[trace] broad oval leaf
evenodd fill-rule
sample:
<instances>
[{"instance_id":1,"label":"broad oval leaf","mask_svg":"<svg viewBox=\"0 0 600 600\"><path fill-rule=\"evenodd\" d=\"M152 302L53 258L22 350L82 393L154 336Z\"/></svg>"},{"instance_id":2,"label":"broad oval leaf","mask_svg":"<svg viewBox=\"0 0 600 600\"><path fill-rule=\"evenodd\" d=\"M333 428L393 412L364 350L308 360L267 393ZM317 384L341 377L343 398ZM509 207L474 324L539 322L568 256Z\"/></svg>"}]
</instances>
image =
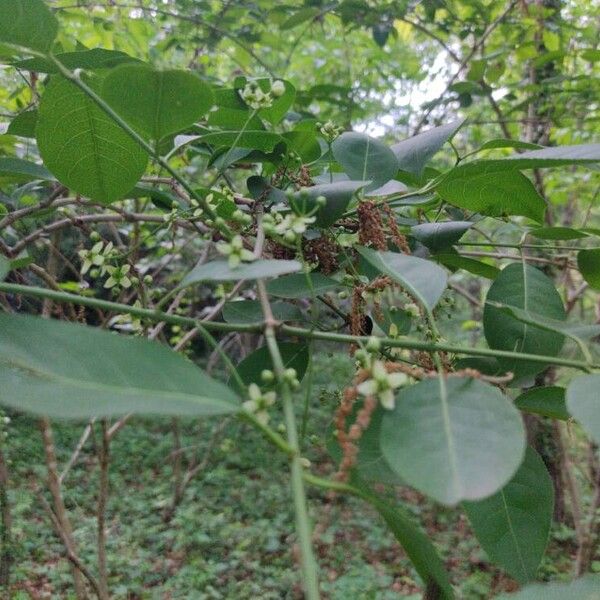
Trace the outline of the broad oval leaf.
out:
<instances>
[{"instance_id":1,"label":"broad oval leaf","mask_svg":"<svg viewBox=\"0 0 600 600\"><path fill-rule=\"evenodd\" d=\"M451 170L442 180L437 187L437 191L442 198L451 204L460 208L491 216L519 215L528 217L539 222L543 220L545 209L545 203L530 180L517 170L507 173L505 169L497 169L482 162L462 164Z\"/></svg>"},{"instance_id":2,"label":"broad oval leaf","mask_svg":"<svg viewBox=\"0 0 600 600\"><path fill-rule=\"evenodd\" d=\"M310 297L322 294L333 290L341 285L337 281L318 272L288 275L284 276L267 284L267 290L269 294L278 297L292 299L297 299Z\"/></svg>"},{"instance_id":3,"label":"broad oval leaf","mask_svg":"<svg viewBox=\"0 0 600 600\"><path fill-rule=\"evenodd\" d=\"M439 251L447 248L458 242L463 235L475 224L469 221L451 221L449 222L439 222L423 223L412 227L410 232L412 236L433 251Z\"/></svg>"},{"instance_id":4,"label":"broad oval leaf","mask_svg":"<svg viewBox=\"0 0 600 600\"><path fill-rule=\"evenodd\" d=\"M525 434L520 414L506 397L496 388L471 378L449 377L425 380L399 392L395 408L384 414L380 442L383 453L389 465L410 485L444 504L453 505L463 500L478 500L493 494L507 483L519 467L525 450Z\"/></svg>"},{"instance_id":5,"label":"broad oval leaf","mask_svg":"<svg viewBox=\"0 0 600 600\"><path fill-rule=\"evenodd\" d=\"M147 414L208 416L235 412L240 409L237 398L227 386L210 378L192 363L160 344L136 337L126 337L91 327L27 316L0 314L0 404L24 411L66 419L88 419L93 417L123 415L132 412Z\"/></svg>"},{"instance_id":6,"label":"broad oval leaf","mask_svg":"<svg viewBox=\"0 0 600 600\"><path fill-rule=\"evenodd\" d=\"M261 372L266 369L274 371L274 367L269 350L267 346L262 346L250 354L237 365L237 371L244 384L255 383L262 387L269 388L276 387L277 383L266 384L261 381ZM288 342L279 342L278 345L285 368L292 368L296 370L298 380L301 381L306 373L310 359L309 347L305 344Z\"/></svg>"},{"instance_id":7,"label":"broad oval leaf","mask_svg":"<svg viewBox=\"0 0 600 600\"><path fill-rule=\"evenodd\" d=\"M557 386L548 386L529 389L515 399L515 406L522 411L561 420L569 420L569 414L566 409L565 396L565 389Z\"/></svg>"},{"instance_id":8,"label":"broad oval leaf","mask_svg":"<svg viewBox=\"0 0 600 600\"><path fill-rule=\"evenodd\" d=\"M133 188L144 172L148 161L146 153L135 141L76 86L62 77L53 76L41 99L36 134L38 146L45 165L56 176L59 181L76 192L102 203L109 203L119 199Z\"/></svg>"},{"instance_id":9,"label":"broad oval leaf","mask_svg":"<svg viewBox=\"0 0 600 600\"><path fill-rule=\"evenodd\" d=\"M590 249L588 250L582 250L578 253L577 258L578 267L585 281L595 290L600 290L600 249Z\"/></svg>"},{"instance_id":10,"label":"broad oval leaf","mask_svg":"<svg viewBox=\"0 0 600 600\"><path fill-rule=\"evenodd\" d=\"M0 5L0 44L16 48L17 50L28 49L43 53L47 53L51 48L58 32L58 23L55 17L43 0L1 0Z\"/></svg>"},{"instance_id":11,"label":"broad oval leaf","mask_svg":"<svg viewBox=\"0 0 600 600\"><path fill-rule=\"evenodd\" d=\"M179 287L181 288L205 281L234 281L250 279L260 279L274 277L285 274L293 273L301 270L302 266L298 261L290 260L261 259L253 262L243 263L232 269L226 260L217 260L199 264L190 271L184 278Z\"/></svg>"},{"instance_id":12,"label":"broad oval leaf","mask_svg":"<svg viewBox=\"0 0 600 600\"><path fill-rule=\"evenodd\" d=\"M522 464L511 480L500 491L488 498L477 502L465 502L463 506L476 536L489 558L522 584L534 579L546 547L552 519L554 500L554 487L543 460L532 448L528 447Z\"/></svg>"},{"instance_id":13,"label":"broad oval leaf","mask_svg":"<svg viewBox=\"0 0 600 600\"><path fill-rule=\"evenodd\" d=\"M566 402L568 411L580 424L587 433L594 439L596 443L600 443L600 375L596 374L591 374L577 377L568 385L566 393Z\"/></svg>"},{"instance_id":14,"label":"broad oval leaf","mask_svg":"<svg viewBox=\"0 0 600 600\"><path fill-rule=\"evenodd\" d=\"M562 301L552 282L544 273L533 267L515 263L504 268L488 291L483 317L484 332L489 347L494 349L550 356L558 356L563 346L565 336L555 331L550 331L522 322L504 310L489 303L494 302L525 310L536 316L565 321L566 316ZM513 372L516 381L527 376L532 376L544 369L544 364L514 359L500 358L499 362L505 370Z\"/></svg>"},{"instance_id":15,"label":"broad oval leaf","mask_svg":"<svg viewBox=\"0 0 600 600\"><path fill-rule=\"evenodd\" d=\"M527 169L562 166L569 165L584 165L600 162L600 144L583 144L579 145L548 147L519 154L495 161L489 161L487 162L501 163L502 168L515 169Z\"/></svg>"},{"instance_id":16,"label":"broad oval leaf","mask_svg":"<svg viewBox=\"0 0 600 600\"><path fill-rule=\"evenodd\" d=\"M464 123L464 119L452 122L446 125L434 128L402 141L391 146L391 149L398 159L399 169L420 177L426 164L449 139L451 139Z\"/></svg>"},{"instance_id":17,"label":"broad oval leaf","mask_svg":"<svg viewBox=\"0 0 600 600\"><path fill-rule=\"evenodd\" d=\"M512 594L505 594L498 596L497 600L600 600L600 575L595 575L589 574L568 583L561 582L555 583L531 585L516 593Z\"/></svg>"},{"instance_id":18,"label":"broad oval leaf","mask_svg":"<svg viewBox=\"0 0 600 600\"><path fill-rule=\"evenodd\" d=\"M380 141L365 134L354 132L345 132L334 141L332 147L333 154L336 160L342 167L351 180L362 181L370 180L371 184L365 189L374 190L394 178L398 170L398 161L391 149Z\"/></svg>"},{"instance_id":19,"label":"broad oval leaf","mask_svg":"<svg viewBox=\"0 0 600 600\"><path fill-rule=\"evenodd\" d=\"M313 209L316 203L316 198L322 196L326 198L326 204L317 210L316 215L316 226L321 227L329 227L342 217L349 205L355 193L360 189L369 184L365 181L359 181L344 180L336 182L316 185L311 187L302 188L295 196L301 208L304 208L303 202L306 202L307 212Z\"/></svg>"},{"instance_id":20,"label":"broad oval leaf","mask_svg":"<svg viewBox=\"0 0 600 600\"><path fill-rule=\"evenodd\" d=\"M256 300L243 300L239 301L228 302L224 305L222 313L223 318L226 322L243 324L262 323L264 319L262 308L260 302ZM280 321L298 321L303 319L302 313L298 307L292 304L284 302L273 302L271 306L274 318Z\"/></svg>"},{"instance_id":21,"label":"broad oval leaf","mask_svg":"<svg viewBox=\"0 0 600 600\"><path fill-rule=\"evenodd\" d=\"M148 65L138 64L125 64L111 71L104 79L102 87L102 96L111 106L118 113L135 129L143 135L157 141L169 134L183 130L198 120L210 109L214 102L214 98L211 88L198 77L190 72L179 70L158 71Z\"/></svg>"},{"instance_id":22,"label":"broad oval leaf","mask_svg":"<svg viewBox=\"0 0 600 600\"><path fill-rule=\"evenodd\" d=\"M423 304L429 311L434 309L446 287L447 281L446 271L431 261L409 255L391 252L378 252L368 247L357 247L356 249L363 258L382 274L390 277L402 285L406 292Z\"/></svg>"}]
</instances>

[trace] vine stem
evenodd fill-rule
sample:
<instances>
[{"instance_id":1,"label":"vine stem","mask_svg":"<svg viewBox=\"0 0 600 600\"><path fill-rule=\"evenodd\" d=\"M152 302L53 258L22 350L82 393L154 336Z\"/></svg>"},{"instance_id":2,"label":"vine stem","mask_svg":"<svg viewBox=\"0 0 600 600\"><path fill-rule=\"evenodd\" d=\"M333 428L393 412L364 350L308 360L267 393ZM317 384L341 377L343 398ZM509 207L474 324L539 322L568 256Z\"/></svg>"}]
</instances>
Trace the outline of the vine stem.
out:
<instances>
[{"instance_id":1,"label":"vine stem","mask_svg":"<svg viewBox=\"0 0 600 600\"><path fill-rule=\"evenodd\" d=\"M200 325L207 330L230 332L262 333L264 329L264 324L244 324L213 322L204 322L197 319L129 305L39 287L0 282L0 292L18 294L31 297L46 298L59 302L74 304L113 312L129 314L156 322L164 321L171 324L195 327ZM572 359L483 348L473 348L457 346L440 342L434 343L407 337L394 338L380 337L380 341L383 346L426 351L440 351L469 356L481 356L512 359L574 368L588 372L600 369L600 365ZM347 344L364 343L369 341L369 336L359 336L307 329L278 323L280 331L288 335L308 339L316 339Z\"/></svg>"},{"instance_id":2,"label":"vine stem","mask_svg":"<svg viewBox=\"0 0 600 600\"><path fill-rule=\"evenodd\" d=\"M291 480L296 518L296 525L299 541L303 575L303 583L308 600L319 600L320 596L317 571L317 567L312 548L312 533L303 478L305 473L301 462L298 434L292 395L289 383L285 375L285 366L278 345L275 332L276 321L274 319L264 281L258 279L257 284L259 297L265 320L264 329L265 340L270 354L282 399L288 444L294 453L290 455L291 471Z\"/></svg>"}]
</instances>

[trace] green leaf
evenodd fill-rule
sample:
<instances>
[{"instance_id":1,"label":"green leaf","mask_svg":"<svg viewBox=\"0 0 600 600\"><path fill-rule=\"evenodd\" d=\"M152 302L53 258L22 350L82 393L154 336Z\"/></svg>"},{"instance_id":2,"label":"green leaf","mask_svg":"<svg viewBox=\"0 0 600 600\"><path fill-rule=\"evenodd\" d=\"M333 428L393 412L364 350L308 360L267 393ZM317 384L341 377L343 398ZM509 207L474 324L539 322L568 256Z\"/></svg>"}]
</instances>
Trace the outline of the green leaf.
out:
<instances>
[{"instance_id":1,"label":"green leaf","mask_svg":"<svg viewBox=\"0 0 600 600\"><path fill-rule=\"evenodd\" d=\"M23 182L33 180L54 180L53 176L47 169L42 166L27 160L16 158L0 157L0 179L8 179L12 181Z\"/></svg>"},{"instance_id":2,"label":"green leaf","mask_svg":"<svg viewBox=\"0 0 600 600\"><path fill-rule=\"evenodd\" d=\"M272 388L277 386L276 381L269 385L264 384L261 380L261 372L266 369L274 371L274 367L269 350L267 346L262 346L250 354L240 362L237 366L238 373L244 384L255 383L264 388ZM310 357L308 345L289 342L278 342L279 348L285 368L292 368L296 370L298 381L302 380L308 368Z\"/></svg>"},{"instance_id":3,"label":"green leaf","mask_svg":"<svg viewBox=\"0 0 600 600\"><path fill-rule=\"evenodd\" d=\"M561 583L539 584L528 586L522 590L514 594L505 594L498 596L497 600L600 600L600 575L587 575L568 583Z\"/></svg>"},{"instance_id":4,"label":"green leaf","mask_svg":"<svg viewBox=\"0 0 600 600\"><path fill-rule=\"evenodd\" d=\"M591 249L589 250L581 250L578 254L577 259L578 267L585 281L595 290L600 290L600 249Z\"/></svg>"},{"instance_id":5,"label":"green leaf","mask_svg":"<svg viewBox=\"0 0 600 600\"><path fill-rule=\"evenodd\" d=\"M420 177L425 166L429 161L449 139L451 139L464 123L464 119L455 121L443 126L437 127L391 146L391 149L398 159L398 168L414 175Z\"/></svg>"},{"instance_id":6,"label":"green leaf","mask_svg":"<svg viewBox=\"0 0 600 600\"><path fill-rule=\"evenodd\" d=\"M565 401L565 389L557 386L531 388L519 396L515 400L515 406L521 411L548 417L553 419L568 420L570 415L567 411Z\"/></svg>"},{"instance_id":7,"label":"green leaf","mask_svg":"<svg viewBox=\"0 0 600 600\"><path fill-rule=\"evenodd\" d=\"M566 393L566 404L569 412L580 424L587 433L594 439L596 443L600 443L600 397L599 393L600 385L600 375L595 374L591 375L586 375L577 377L568 385Z\"/></svg>"},{"instance_id":8,"label":"green leaf","mask_svg":"<svg viewBox=\"0 0 600 600\"><path fill-rule=\"evenodd\" d=\"M147 65L137 64L125 64L111 71L104 79L102 86L102 96L111 106L118 113L138 132L157 141L169 134L178 132L195 123L210 109L214 102L214 98L211 88L198 77L190 72L179 70L158 71Z\"/></svg>"},{"instance_id":9,"label":"green leaf","mask_svg":"<svg viewBox=\"0 0 600 600\"><path fill-rule=\"evenodd\" d=\"M452 221L450 222L438 222L424 223L411 227L410 232L412 236L434 252L447 248L458 242L465 232L475 224L469 221Z\"/></svg>"},{"instance_id":10,"label":"green leaf","mask_svg":"<svg viewBox=\"0 0 600 600\"><path fill-rule=\"evenodd\" d=\"M385 183L394 178L398 170L398 161L391 149L380 141L361 133L351 132L345 132L336 139L332 145L333 154L336 160L342 167L351 180L360 181L370 180L371 184L365 189L374 190L380 187Z\"/></svg>"},{"instance_id":11,"label":"green leaf","mask_svg":"<svg viewBox=\"0 0 600 600\"><path fill-rule=\"evenodd\" d=\"M503 148L526 149L541 149L544 147L537 144L516 140L500 138L487 141L478 148L477 152L485 150Z\"/></svg>"},{"instance_id":12,"label":"green leaf","mask_svg":"<svg viewBox=\"0 0 600 600\"><path fill-rule=\"evenodd\" d=\"M224 305L222 313L223 318L226 322L243 324L262 323L264 318L260 302L253 300L243 300L241 301L228 302ZM281 302L276 302L271 304L271 306L274 318L280 321L296 321L304 319L302 313L298 307L292 304Z\"/></svg>"},{"instance_id":13,"label":"green leaf","mask_svg":"<svg viewBox=\"0 0 600 600\"><path fill-rule=\"evenodd\" d=\"M457 269L461 269L476 275L494 280L501 272L497 267L471 258L462 256L457 253L442 253L432 256L433 259L450 268Z\"/></svg>"},{"instance_id":14,"label":"green leaf","mask_svg":"<svg viewBox=\"0 0 600 600\"><path fill-rule=\"evenodd\" d=\"M147 155L139 145L75 85L63 78L54 76L45 90L40 103L36 135L38 146L45 165L64 185L93 200L108 204L119 199L133 188L144 172L147 164Z\"/></svg>"},{"instance_id":15,"label":"green leaf","mask_svg":"<svg viewBox=\"0 0 600 600\"><path fill-rule=\"evenodd\" d=\"M490 173L501 171L512 171L516 170L575 165L583 166L600 162L600 144L585 144L581 145L548 147L497 159L478 160L461 164L458 169L465 168L472 172Z\"/></svg>"},{"instance_id":16,"label":"green leaf","mask_svg":"<svg viewBox=\"0 0 600 600\"><path fill-rule=\"evenodd\" d=\"M524 310L538 317L564 321L566 317L562 301L551 280L539 270L531 266L514 263L503 269L488 291L483 317L484 332L489 347L493 349L551 356L557 356L563 347L564 339L563 335L524 323L491 303L494 302ZM504 370L513 372L516 381L527 376L533 376L545 368L544 364L504 358L498 359Z\"/></svg>"},{"instance_id":17,"label":"green leaf","mask_svg":"<svg viewBox=\"0 0 600 600\"><path fill-rule=\"evenodd\" d=\"M301 270L302 266L298 261L290 260L261 259L253 262L243 263L235 268L229 267L227 260L217 260L197 265L184 278L179 287L182 288L202 282L220 281L233 281L253 279L260 279L274 277L285 274L297 272Z\"/></svg>"},{"instance_id":18,"label":"green leaf","mask_svg":"<svg viewBox=\"0 0 600 600\"><path fill-rule=\"evenodd\" d=\"M446 288L447 276L445 270L429 260L422 259L414 256L391 252L378 252L370 248L357 246L356 250L363 258L382 274L390 277L402 285L405 290L429 310L433 310Z\"/></svg>"},{"instance_id":19,"label":"green leaf","mask_svg":"<svg viewBox=\"0 0 600 600\"><path fill-rule=\"evenodd\" d=\"M100 329L28 316L0 314L0 379L2 383L0 394L0 404L16 409L59 418L88 419L93 417L122 415L132 412L147 414L206 416L236 412L239 407L236 397L226 386L210 378L192 363L161 345L141 338L120 336Z\"/></svg>"},{"instance_id":20,"label":"green leaf","mask_svg":"<svg viewBox=\"0 0 600 600\"><path fill-rule=\"evenodd\" d=\"M22 137L33 138L35 137L35 127L37 123L38 111L34 109L23 112L16 116L11 122L7 129L6 133L10 135L14 135Z\"/></svg>"},{"instance_id":21,"label":"green leaf","mask_svg":"<svg viewBox=\"0 0 600 600\"><path fill-rule=\"evenodd\" d=\"M314 272L308 274L304 273L300 274L286 275L267 284L267 290L269 294L278 297L292 299L309 298L315 295L320 295L331 291L340 285L337 281L318 272Z\"/></svg>"},{"instance_id":22,"label":"green leaf","mask_svg":"<svg viewBox=\"0 0 600 600\"><path fill-rule=\"evenodd\" d=\"M252 130L248 131L225 131L206 134L200 137L201 142L217 148L226 147L244 148L266 152L270 152L279 144L285 144L284 138L280 135L276 133L258 130Z\"/></svg>"},{"instance_id":23,"label":"green leaf","mask_svg":"<svg viewBox=\"0 0 600 600\"><path fill-rule=\"evenodd\" d=\"M534 579L546 547L552 519L554 500L554 486L543 461L535 451L528 447L522 464L509 483L493 496L477 502L464 502L464 508L476 536L484 550L493 562L502 568L520 583L525 583Z\"/></svg>"},{"instance_id":24,"label":"green leaf","mask_svg":"<svg viewBox=\"0 0 600 600\"><path fill-rule=\"evenodd\" d=\"M307 7L309 8L304 8L297 11L288 18L279 26L282 31L292 29L305 22L313 19L320 14L319 8L315 7Z\"/></svg>"},{"instance_id":25,"label":"green leaf","mask_svg":"<svg viewBox=\"0 0 600 600\"><path fill-rule=\"evenodd\" d=\"M264 130L264 126L260 118L256 115L250 120L251 113L247 106L242 100L237 89L215 89L215 103L219 110L209 112L208 117L208 125L222 127L228 129L240 129L245 128L249 130Z\"/></svg>"},{"instance_id":26,"label":"green leaf","mask_svg":"<svg viewBox=\"0 0 600 600\"><path fill-rule=\"evenodd\" d=\"M520 465L525 448L525 433L519 412L498 389L475 379L458 377L427 379L399 392L395 408L384 415L380 442L382 451L390 466L410 485L444 504L453 505L463 500L478 500L493 494L507 483Z\"/></svg>"},{"instance_id":27,"label":"green leaf","mask_svg":"<svg viewBox=\"0 0 600 600\"><path fill-rule=\"evenodd\" d=\"M453 600L454 594L445 567L434 546L428 538L406 513L401 507L394 506L369 490L359 481L353 481L358 488L359 495L379 512L394 536L400 544L415 567L417 572L427 586L427 592L425 597L443 600Z\"/></svg>"},{"instance_id":28,"label":"green leaf","mask_svg":"<svg viewBox=\"0 0 600 600\"><path fill-rule=\"evenodd\" d=\"M543 227L530 230L528 234L540 239L555 240L567 240L578 239L588 237L585 232L575 229L567 227Z\"/></svg>"},{"instance_id":29,"label":"green leaf","mask_svg":"<svg viewBox=\"0 0 600 600\"><path fill-rule=\"evenodd\" d=\"M517 170L509 171L489 168L482 161L460 165L452 169L438 185L437 191L442 198L451 204L460 208L491 216L519 215L528 217L539 222L543 220L545 209L545 203L529 179Z\"/></svg>"},{"instance_id":30,"label":"green leaf","mask_svg":"<svg viewBox=\"0 0 600 600\"><path fill-rule=\"evenodd\" d=\"M320 158L322 153L320 145L314 132L310 131L295 130L290 132L284 133L282 135L290 151L296 152L301 158L304 164L312 163Z\"/></svg>"},{"instance_id":31,"label":"green leaf","mask_svg":"<svg viewBox=\"0 0 600 600\"><path fill-rule=\"evenodd\" d=\"M41 0L1 0L0 5L0 44L12 47L18 51L25 50L32 50L37 52L46 53L50 51L58 31L58 22L46 4Z\"/></svg>"},{"instance_id":32,"label":"green leaf","mask_svg":"<svg viewBox=\"0 0 600 600\"><path fill-rule=\"evenodd\" d=\"M596 324L589 324L563 321L540 316L534 313L511 306L490 302L491 305L511 315L515 318L522 322L544 330L565 335L575 341L581 348L584 340L588 340L600 335L600 325ZM586 349L583 350L584 355L587 355Z\"/></svg>"},{"instance_id":33,"label":"green leaf","mask_svg":"<svg viewBox=\"0 0 600 600\"><path fill-rule=\"evenodd\" d=\"M0 281L3 281L7 276L10 271L11 268L10 263L6 258L0 255Z\"/></svg>"},{"instance_id":34,"label":"green leaf","mask_svg":"<svg viewBox=\"0 0 600 600\"><path fill-rule=\"evenodd\" d=\"M62 65L71 70L77 69L94 70L111 68L127 62L141 62L137 59L132 57L121 51L111 50L100 48L96 48L88 50L60 53L56 54L55 57ZM13 64L14 67L24 70L48 74L55 74L61 72L55 63L47 59L39 57L24 60Z\"/></svg>"},{"instance_id":35,"label":"green leaf","mask_svg":"<svg viewBox=\"0 0 600 600\"><path fill-rule=\"evenodd\" d=\"M336 182L316 185L311 187L303 188L293 196L298 200L298 205L303 209L303 203L306 198L306 204L307 212L313 209L316 204L316 198L322 196L326 198L326 204L316 212L316 226L325 228L334 224L337 220L343 216L356 192L367 185L369 182L359 181L342 180Z\"/></svg>"}]
</instances>

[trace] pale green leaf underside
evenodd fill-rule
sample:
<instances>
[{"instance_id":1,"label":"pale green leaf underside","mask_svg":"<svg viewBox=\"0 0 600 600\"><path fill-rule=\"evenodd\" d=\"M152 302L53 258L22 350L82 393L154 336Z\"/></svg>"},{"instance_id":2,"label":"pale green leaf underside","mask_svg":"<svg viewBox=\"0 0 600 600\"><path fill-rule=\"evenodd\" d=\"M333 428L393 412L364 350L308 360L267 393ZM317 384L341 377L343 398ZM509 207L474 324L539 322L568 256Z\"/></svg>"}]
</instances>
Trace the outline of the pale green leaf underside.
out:
<instances>
[{"instance_id":1,"label":"pale green leaf underside","mask_svg":"<svg viewBox=\"0 0 600 600\"><path fill-rule=\"evenodd\" d=\"M600 600L600 575L591 575L591 574L567 583L562 583L538 584L529 586L514 594L504 594L498 597L498 600Z\"/></svg>"},{"instance_id":2,"label":"pale green leaf underside","mask_svg":"<svg viewBox=\"0 0 600 600\"><path fill-rule=\"evenodd\" d=\"M76 86L63 78L54 76L44 92L40 104L36 135L38 146L45 165L65 186L82 195L103 203L109 203L119 199L133 188L144 172L148 158L145 152L135 141Z\"/></svg>"},{"instance_id":3,"label":"pale green leaf underside","mask_svg":"<svg viewBox=\"0 0 600 600\"><path fill-rule=\"evenodd\" d=\"M1 314L0 321L0 404L19 410L66 419L84 419L101 416L123 415L132 412L145 414L205 416L232 413L239 409L237 398L228 387L210 378L192 363L162 345L139 338L126 337L90 327L32 317Z\"/></svg>"},{"instance_id":4,"label":"pale green leaf underside","mask_svg":"<svg viewBox=\"0 0 600 600\"><path fill-rule=\"evenodd\" d=\"M510 480L522 461L525 445L524 430L520 415L509 400L496 388L470 378L450 377L446 379L429 379L399 392L394 410L385 412L381 434L381 447L388 464L410 485L444 504L453 505L463 500L478 500L493 494Z\"/></svg>"},{"instance_id":5,"label":"pale green leaf underside","mask_svg":"<svg viewBox=\"0 0 600 600\"><path fill-rule=\"evenodd\" d=\"M296 272L301 270L302 266L298 261L290 260L261 259L248 263L243 263L232 269L226 260L217 260L197 265L191 272L187 274L181 283L179 287L185 287L205 281L236 281L240 280L268 278Z\"/></svg>"},{"instance_id":6,"label":"pale green leaf underside","mask_svg":"<svg viewBox=\"0 0 600 600\"><path fill-rule=\"evenodd\" d=\"M378 252L368 247L356 247L359 254L375 268L383 274L390 277L402 285L408 293L421 303L429 310L433 310L445 290L447 282L447 275L445 270L431 261L408 255L392 252Z\"/></svg>"},{"instance_id":7,"label":"pale green leaf underside","mask_svg":"<svg viewBox=\"0 0 600 600\"><path fill-rule=\"evenodd\" d=\"M569 385L566 392L566 398L567 408L569 412L581 425L586 432L594 439L596 443L600 443L600 374L593 374L576 377Z\"/></svg>"}]
</instances>

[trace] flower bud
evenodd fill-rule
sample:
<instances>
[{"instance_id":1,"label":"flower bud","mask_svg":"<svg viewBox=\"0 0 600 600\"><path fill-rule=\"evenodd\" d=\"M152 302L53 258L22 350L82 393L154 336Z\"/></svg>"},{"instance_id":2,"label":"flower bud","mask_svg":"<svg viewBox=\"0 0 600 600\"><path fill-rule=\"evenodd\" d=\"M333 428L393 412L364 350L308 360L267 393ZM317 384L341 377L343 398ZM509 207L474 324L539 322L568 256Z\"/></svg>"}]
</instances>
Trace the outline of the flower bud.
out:
<instances>
[{"instance_id":1,"label":"flower bud","mask_svg":"<svg viewBox=\"0 0 600 600\"><path fill-rule=\"evenodd\" d=\"M271 94L275 97L281 97L285 92L285 86L284 82L280 80L277 80L272 83L271 90Z\"/></svg>"}]
</instances>

